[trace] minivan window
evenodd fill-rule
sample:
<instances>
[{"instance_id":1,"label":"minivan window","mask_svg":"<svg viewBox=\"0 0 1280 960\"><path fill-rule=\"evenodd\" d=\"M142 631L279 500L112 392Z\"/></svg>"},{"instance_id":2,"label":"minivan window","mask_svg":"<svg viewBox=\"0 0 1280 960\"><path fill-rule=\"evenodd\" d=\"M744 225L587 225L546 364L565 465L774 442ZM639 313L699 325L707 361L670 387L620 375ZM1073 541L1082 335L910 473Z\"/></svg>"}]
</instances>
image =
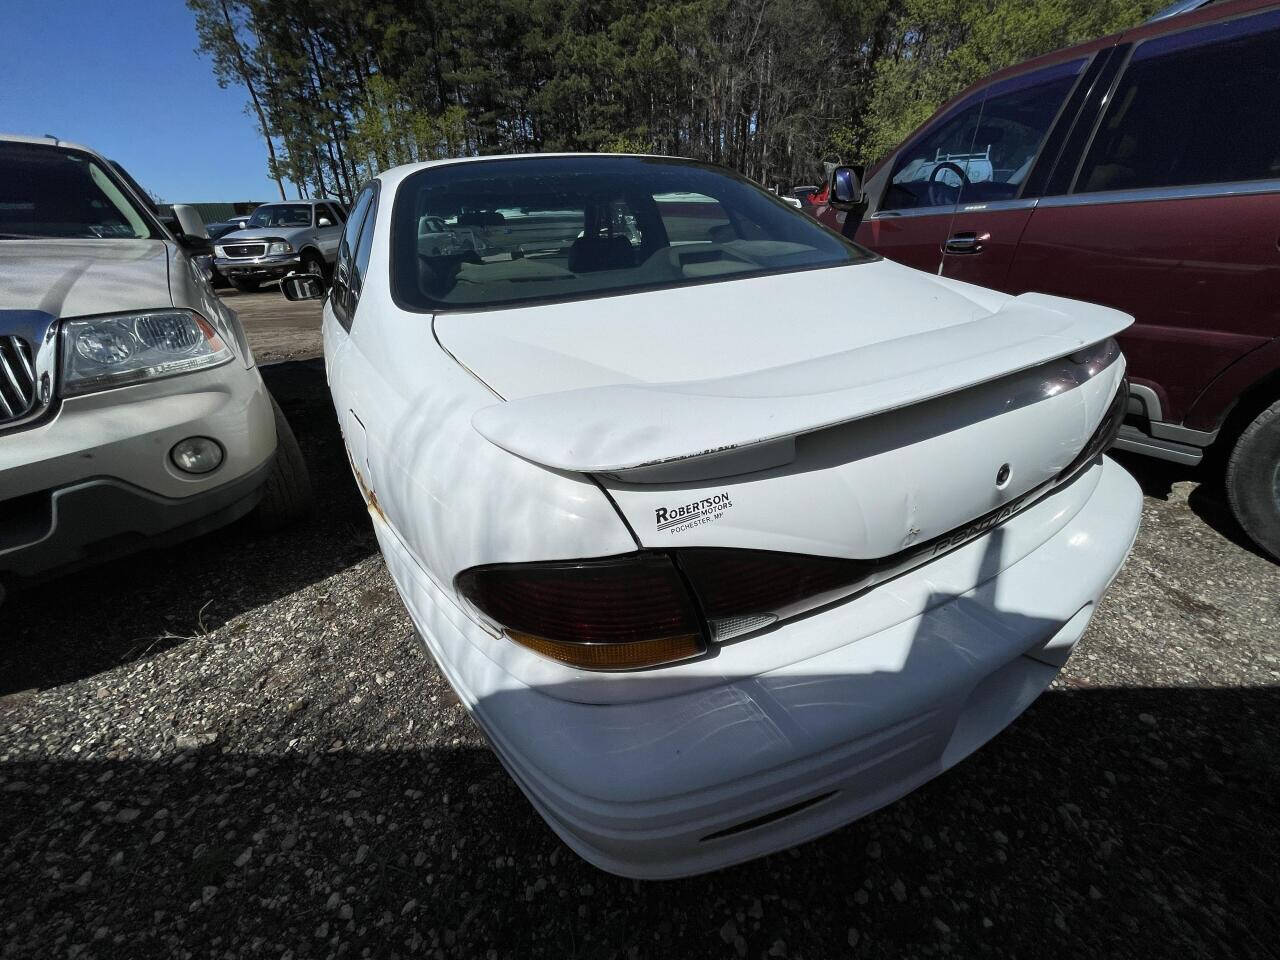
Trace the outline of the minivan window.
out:
<instances>
[{"instance_id":1,"label":"minivan window","mask_svg":"<svg viewBox=\"0 0 1280 960\"><path fill-rule=\"evenodd\" d=\"M873 257L738 175L693 161L627 156L577 156L468 161L426 168L407 177L397 190L391 228L392 288L398 303L417 310L463 309L608 295L626 290L674 286L794 270L839 266Z\"/></svg>"},{"instance_id":2,"label":"minivan window","mask_svg":"<svg viewBox=\"0 0 1280 960\"><path fill-rule=\"evenodd\" d=\"M111 239L133 239L156 238L160 235L111 173L90 156L79 151L38 144L0 142L0 240L60 238Z\"/></svg>"},{"instance_id":3,"label":"minivan window","mask_svg":"<svg viewBox=\"0 0 1280 960\"><path fill-rule=\"evenodd\" d=\"M1280 178L1280 109L1275 106L1273 92L1280 89L1280 33L1275 12L1260 17L1232 22L1234 36L1220 39L1220 25L1149 41L1137 47L1090 147L1076 181L1075 192L1114 191ZM1237 35L1252 20L1267 30Z\"/></svg>"},{"instance_id":4,"label":"minivan window","mask_svg":"<svg viewBox=\"0 0 1280 960\"><path fill-rule=\"evenodd\" d=\"M980 98L902 151L896 162L881 209L890 210L953 205L962 200L966 203L1008 200L1018 196L1057 113L1068 96L1087 60L1080 59L1002 81L984 90Z\"/></svg>"}]
</instances>

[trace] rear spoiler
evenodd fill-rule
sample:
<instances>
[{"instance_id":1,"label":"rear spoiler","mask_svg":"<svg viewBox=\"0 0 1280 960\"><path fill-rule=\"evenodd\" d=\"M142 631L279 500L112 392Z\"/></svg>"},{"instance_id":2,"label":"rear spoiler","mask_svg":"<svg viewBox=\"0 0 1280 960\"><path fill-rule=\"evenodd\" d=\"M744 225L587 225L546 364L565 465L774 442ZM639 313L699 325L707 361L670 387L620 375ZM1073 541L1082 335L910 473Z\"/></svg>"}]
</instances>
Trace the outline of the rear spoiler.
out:
<instances>
[{"instance_id":1,"label":"rear spoiler","mask_svg":"<svg viewBox=\"0 0 1280 960\"><path fill-rule=\"evenodd\" d=\"M1111 308L1040 294L1025 294L1008 300L998 311L970 321L796 363L718 379L670 383L608 385L540 395L481 408L472 416L473 427L494 444L523 458L548 467L571 472L617 474L769 444L943 396L1071 354L1115 335L1133 322L1132 317Z\"/></svg>"}]
</instances>

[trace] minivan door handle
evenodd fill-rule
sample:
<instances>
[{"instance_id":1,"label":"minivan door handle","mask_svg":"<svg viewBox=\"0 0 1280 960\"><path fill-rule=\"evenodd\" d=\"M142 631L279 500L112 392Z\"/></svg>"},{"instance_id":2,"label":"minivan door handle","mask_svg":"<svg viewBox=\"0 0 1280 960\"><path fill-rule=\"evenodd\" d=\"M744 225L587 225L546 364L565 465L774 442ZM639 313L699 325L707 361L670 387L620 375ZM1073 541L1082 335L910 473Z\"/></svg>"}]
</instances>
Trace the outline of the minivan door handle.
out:
<instances>
[{"instance_id":1,"label":"minivan door handle","mask_svg":"<svg viewBox=\"0 0 1280 960\"><path fill-rule=\"evenodd\" d=\"M944 252L952 254L975 254L982 251L984 243L990 239L988 232L980 235L974 232L963 232L954 234L944 243Z\"/></svg>"}]
</instances>

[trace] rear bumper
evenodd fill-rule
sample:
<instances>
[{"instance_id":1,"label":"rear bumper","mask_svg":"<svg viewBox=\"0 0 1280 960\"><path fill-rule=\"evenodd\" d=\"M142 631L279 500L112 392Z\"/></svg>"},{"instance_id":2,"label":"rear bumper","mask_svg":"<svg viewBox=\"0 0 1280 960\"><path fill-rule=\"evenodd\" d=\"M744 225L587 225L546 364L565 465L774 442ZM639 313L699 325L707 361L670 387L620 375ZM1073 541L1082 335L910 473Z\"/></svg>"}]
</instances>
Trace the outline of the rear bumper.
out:
<instances>
[{"instance_id":1,"label":"rear bumper","mask_svg":"<svg viewBox=\"0 0 1280 960\"><path fill-rule=\"evenodd\" d=\"M483 654L479 628L414 563L392 531L374 517L384 555L426 644L522 789L562 839L587 860L616 874L657 879L706 872L812 839L893 801L958 762L1010 723L1051 683L1086 628L1093 611L1125 560L1137 531L1142 497L1133 479L1108 459L1078 479L1093 489L1050 538L1009 566L1000 564L1002 538L1016 539L1015 525L1042 522L1067 501L1052 495L1009 522L936 562L805 620L802 628L845 633L848 643L756 676L719 675L715 683L690 693L607 705L567 701L547 689L525 685ZM866 634L864 603L902 602L902 619ZM967 562L977 572L967 588L955 591L936 587ZM788 627L743 642L786 643ZM715 657L703 663L709 675L718 669Z\"/></svg>"}]
</instances>

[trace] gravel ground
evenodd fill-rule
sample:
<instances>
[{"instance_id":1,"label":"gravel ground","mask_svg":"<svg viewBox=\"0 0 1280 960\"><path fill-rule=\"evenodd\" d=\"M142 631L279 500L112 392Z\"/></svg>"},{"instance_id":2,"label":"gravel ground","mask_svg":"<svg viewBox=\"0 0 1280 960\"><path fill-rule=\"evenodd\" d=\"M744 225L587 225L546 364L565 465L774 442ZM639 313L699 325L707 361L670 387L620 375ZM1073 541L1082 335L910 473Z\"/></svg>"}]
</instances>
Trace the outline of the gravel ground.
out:
<instances>
[{"instance_id":1,"label":"gravel ground","mask_svg":"<svg viewBox=\"0 0 1280 960\"><path fill-rule=\"evenodd\" d=\"M418 645L383 565L345 462L319 364L292 362L264 371L293 424L311 467L320 507L315 520L270 538L236 526L190 544L83 572L10 597L0 617L0 957L623 957L1192 956L1275 957L1280 940L1280 763L1275 745L1280 737L1280 568L1243 547L1210 486L1175 468L1131 459L1147 491L1144 523L1134 554L1060 681L1011 728L960 766L893 806L804 847L702 878L642 885L588 867L557 840L516 789Z\"/></svg>"}]
</instances>

